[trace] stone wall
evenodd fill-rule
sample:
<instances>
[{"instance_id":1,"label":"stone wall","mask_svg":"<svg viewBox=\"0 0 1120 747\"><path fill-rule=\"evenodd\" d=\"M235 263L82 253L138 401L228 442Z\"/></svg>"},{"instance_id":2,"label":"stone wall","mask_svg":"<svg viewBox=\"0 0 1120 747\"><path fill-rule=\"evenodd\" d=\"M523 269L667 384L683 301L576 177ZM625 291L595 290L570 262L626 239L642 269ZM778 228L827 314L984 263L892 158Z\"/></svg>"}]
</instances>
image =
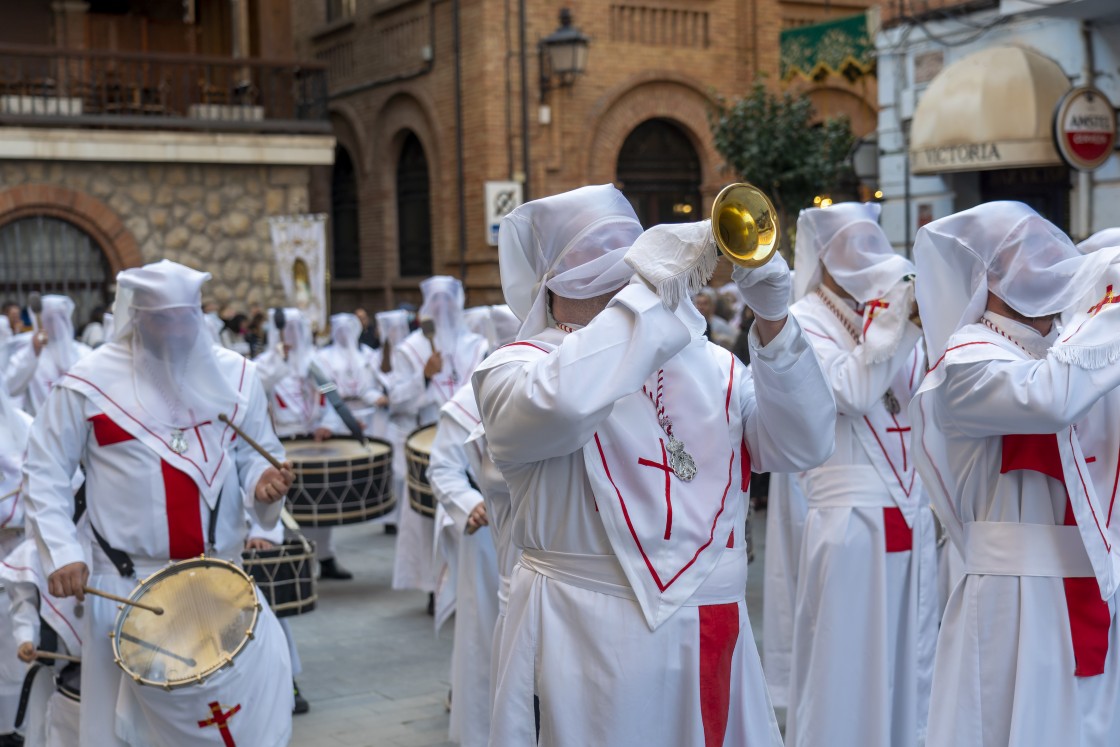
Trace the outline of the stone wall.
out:
<instances>
[{"instance_id":1,"label":"stone wall","mask_svg":"<svg viewBox=\"0 0 1120 747\"><path fill-rule=\"evenodd\" d=\"M115 270L136 263L136 247L142 264L168 258L213 274L204 292L215 301L245 310L249 305L282 303L283 295L272 252L268 216L307 212L311 167L198 164L112 164L74 162L7 161L0 164L0 224L41 211L68 219L95 235ZM124 231L91 232L92 225L117 224L118 220Z\"/></svg>"}]
</instances>

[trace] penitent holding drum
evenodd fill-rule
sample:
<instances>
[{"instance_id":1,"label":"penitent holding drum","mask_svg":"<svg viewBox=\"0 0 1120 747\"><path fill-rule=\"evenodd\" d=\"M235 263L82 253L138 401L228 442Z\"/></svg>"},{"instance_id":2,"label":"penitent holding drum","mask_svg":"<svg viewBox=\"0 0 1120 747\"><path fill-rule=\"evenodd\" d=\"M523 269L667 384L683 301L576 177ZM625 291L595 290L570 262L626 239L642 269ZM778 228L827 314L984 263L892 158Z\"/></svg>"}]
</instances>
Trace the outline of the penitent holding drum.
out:
<instances>
[{"instance_id":1,"label":"penitent holding drum","mask_svg":"<svg viewBox=\"0 0 1120 747\"><path fill-rule=\"evenodd\" d=\"M32 427L26 473L28 520L35 529L51 595L78 598L83 607L80 744L101 747L226 744L280 747L290 741L293 698L288 650L278 622L245 575L228 561L239 560L245 537L245 510L253 511L262 525L273 527L292 478L288 465L272 466L232 430L236 424L277 456L284 453L270 426L264 393L253 363L212 345L201 315L201 286L209 275L166 261L119 273L114 338L83 359L54 388ZM85 466L88 530L75 527L71 478L80 461ZM132 599L125 605L85 594L90 587ZM85 547L92 547L92 568L82 560Z\"/></svg>"}]
</instances>

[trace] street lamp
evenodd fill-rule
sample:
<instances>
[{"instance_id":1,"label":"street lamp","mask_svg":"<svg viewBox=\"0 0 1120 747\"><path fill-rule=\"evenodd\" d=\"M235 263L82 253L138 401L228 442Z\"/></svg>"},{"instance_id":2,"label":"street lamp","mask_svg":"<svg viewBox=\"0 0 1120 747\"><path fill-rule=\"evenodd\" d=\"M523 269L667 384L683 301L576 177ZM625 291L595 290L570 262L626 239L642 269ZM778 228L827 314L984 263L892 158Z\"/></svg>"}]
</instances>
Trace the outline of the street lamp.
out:
<instances>
[{"instance_id":1,"label":"street lamp","mask_svg":"<svg viewBox=\"0 0 1120 747\"><path fill-rule=\"evenodd\" d=\"M572 26L572 17L570 9L564 8L559 11L560 27L539 41L541 102L543 102L549 90L572 85L577 77L585 71L590 39L577 28Z\"/></svg>"}]
</instances>

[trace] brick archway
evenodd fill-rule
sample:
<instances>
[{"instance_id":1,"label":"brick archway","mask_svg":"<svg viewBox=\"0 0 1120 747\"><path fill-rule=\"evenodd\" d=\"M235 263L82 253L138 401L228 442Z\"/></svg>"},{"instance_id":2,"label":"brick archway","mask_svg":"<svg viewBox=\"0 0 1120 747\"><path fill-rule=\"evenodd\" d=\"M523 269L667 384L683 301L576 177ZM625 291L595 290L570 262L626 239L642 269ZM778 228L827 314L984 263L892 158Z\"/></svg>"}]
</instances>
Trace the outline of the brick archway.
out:
<instances>
[{"instance_id":1,"label":"brick archway","mask_svg":"<svg viewBox=\"0 0 1120 747\"><path fill-rule=\"evenodd\" d=\"M42 184L24 184L0 192L0 226L22 218L40 215L50 216L70 222L90 235L97 243L105 254L114 275L124 269L140 266L144 262L135 238L112 209L101 201L85 193L59 186Z\"/></svg>"},{"instance_id":2,"label":"brick archway","mask_svg":"<svg viewBox=\"0 0 1120 747\"><path fill-rule=\"evenodd\" d=\"M707 204L728 179L719 174L721 158L713 148L708 123L708 113L713 102L697 86L687 81L659 77L633 82L601 105L601 115L596 119L589 138L587 169L591 183L617 182L616 165L621 148L627 137L637 126L651 119L669 120L679 126L691 142L700 158L702 175L701 192Z\"/></svg>"}]
</instances>

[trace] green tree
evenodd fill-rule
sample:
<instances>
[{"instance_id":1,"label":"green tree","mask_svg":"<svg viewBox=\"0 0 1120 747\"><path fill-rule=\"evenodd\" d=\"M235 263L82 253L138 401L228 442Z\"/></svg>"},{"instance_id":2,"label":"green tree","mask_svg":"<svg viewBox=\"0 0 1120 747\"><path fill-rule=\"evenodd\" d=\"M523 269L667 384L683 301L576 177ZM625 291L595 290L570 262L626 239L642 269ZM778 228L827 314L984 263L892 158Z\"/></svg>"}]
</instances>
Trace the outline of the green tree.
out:
<instances>
[{"instance_id":1,"label":"green tree","mask_svg":"<svg viewBox=\"0 0 1120 747\"><path fill-rule=\"evenodd\" d=\"M819 124L813 123L815 113L808 98L787 93L773 95L759 80L747 95L729 102L721 96L710 116L710 124L716 149L739 177L757 186L769 195L777 208L785 236L792 236L794 226L790 222L800 209L812 206L814 196L831 193L850 170L848 157L855 140L847 117L830 118Z\"/></svg>"}]
</instances>

